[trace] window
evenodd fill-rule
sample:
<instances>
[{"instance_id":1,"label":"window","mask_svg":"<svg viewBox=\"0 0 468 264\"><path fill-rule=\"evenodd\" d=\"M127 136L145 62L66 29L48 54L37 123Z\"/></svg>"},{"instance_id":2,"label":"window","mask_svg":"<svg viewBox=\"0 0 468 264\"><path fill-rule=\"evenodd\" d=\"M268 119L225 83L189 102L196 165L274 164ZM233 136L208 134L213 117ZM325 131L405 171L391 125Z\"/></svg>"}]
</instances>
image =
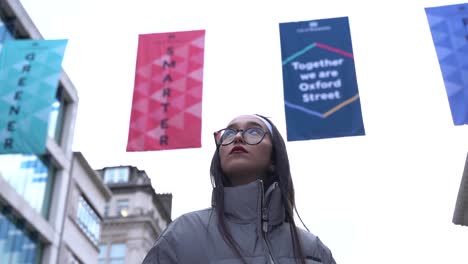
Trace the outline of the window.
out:
<instances>
[{"instance_id":1,"label":"window","mask_svg":"<svg viewBox=\"0 0 468 264\"><path fill-rule=\"evenodd\" d=\"M8 24L4 23L0 20L0 52L1 50L3 45L6 41L14 39L14 38L9 29Z\"/></svg>"},{"instance_id":2,"label":"window","mask_svg":"<svg viewBox=\"0 0 468 264\"><path fill-rule=\"evenodd\" d=\"M0 253L0 263L17 263L40 264L42 251L42 245L39 241L36 235L25 228L24 222L20 221L12 216L9 209L0 205L0 249L3 249Z\"/></svg>"},{"instance_id":3,"label":"window","mask_svg":"<svg viewBox=\"0 0 468 264\"><path fill-rule=\"evenodd\" d=\"M99 251L98 264L106 264L106 261L108 248L106 244L101 244L99 247Z\"/></svg>"},{"instance_id":4,"label":"window","mask_svg":"<svg viewBox=\"0 0 468 264\"><path fill-rule=\"evenodd\" d=\"M78 225L91 240L96 246L98 242L100 237L100 227L101 221L98 216L85 199L81 196L78 203L77 218Z\"/></svg>"},{"instance_id":5,"label":"window","mask_svg":"<svg viewBox=\"0 0 468 264\"><path fill-rule=\"evenodd\" d=\"M125 262L126 248L126 244L124 243L116 243L108 246L107 244L101 244L99 247L99 251L98 264L124 264Z\"/></svg>"},{"instance_id":6,"label":"window","mask_svg":"<svg viewBox=\"0 0 468 264\"><path fill-rule=\"evenodd\" d=\"M52 104L52 108L49 117L48 136L54 139L60 145L61 138L64 119L65 110L66 106L66 102L63 95L63 88L59 86L57 90L56 98Z\"/></svg>"},{"instance_id":7,"label":"window","mask_svg":"<svg viewBox=\"0 0 468 264\"><path fill-rule=\"evenodd\" d=\"M104 181L106 184L111 183L113 183L128 182L129 178L129 168L127 167L118 167L114 168L106 168L104 172Z\"/></svg>"},{"instance_id":8,"label":"window","mask_svg":"<svg viewBox=\"0 0 468 264\"><path fill-rule=\"evenodd\" d=\"M129 213L129 201L127 200L118 200L117 203L117 214L118 216L127 217Z\"/></svg>"},{"instance_id":9,"label":"window","mask_svg":"<svg viewBox=\"0 0 468 264\"><path fill-rule=\"evenodd\" d=\"M0 155L0 176L6 180L14 190L26 200L29 204L46 218L48 217L48 214L53 185L56 170L52 165L49 158L46 156L26 155L18 154L7 154L5 155Z\"/></svg>"},{"instance_id":10,"label":"window","mask_svg":"<svg viewBox=\"0 0 468 264\"><path fill-rule=\"evenodd\" d=\"M124 264L125 260L126 248L126 244L122 243L117 243L119 244L112 244L110 249L110 253L109 264Z\"/></svg>"}]
</instances>

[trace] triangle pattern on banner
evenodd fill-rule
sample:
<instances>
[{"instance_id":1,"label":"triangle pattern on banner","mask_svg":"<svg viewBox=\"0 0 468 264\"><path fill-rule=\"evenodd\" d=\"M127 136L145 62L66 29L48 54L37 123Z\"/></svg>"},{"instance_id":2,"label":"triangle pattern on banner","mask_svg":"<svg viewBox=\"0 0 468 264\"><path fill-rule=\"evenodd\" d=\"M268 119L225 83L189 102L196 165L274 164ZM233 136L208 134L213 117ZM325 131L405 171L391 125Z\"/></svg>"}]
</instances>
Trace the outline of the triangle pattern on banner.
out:
<instances>
[{"instance_id":1,"label":"triangle pattern on banner","mask_svg":"<svg viewBox=\"0 0 468 264\"><path fill-rule=\"evenodd\" d=\"M25 62L23 61L17 61L15 64L14 63L10 69L10 71L17 71L15 72L20 73L22 71L23 67L25 64ZM41 76L43 75L41 73L37 73Z\"/></svg>"},{"instance_id":2,"label":"triangle pattern on banner","mask_svg":"<svg viewBox=\"0 0 468 264\"><path fill-rule=\"evenodd\" d=\"M446 80L445 79L445 83L446 91L447 95L450 97L459 92L463 91L463 87L456 83Z\"/></svg>"},{"instance_id":3,"label":"triangle pattern on banner","mask_svg":"<svg viewBox=\"0 0 468 264\"><path fill-rule=\"evenodd\" d=\"M458 68L459 66L457 55L456 53L452 52L446 56L442 59L439 60L441 64L446 65L450 65Z\"/></svg>"},{"instance_id":4,"label":"triangle pattern on banner","mask_svg":"<svg viewBox=\"0 0 468 264\"><path fill-rule=\"evenodd\" d=\"M129 143L129 149L143 149L145 144L145 137L144 135L141 135L137 136L133 136Z\"/></svg>"},{"instance_id":5,"label":"triangle pattern on banner","mask_svg":"<svg viewBox=\"0 0 468 264\"><path fill-rule=\"evenodd\" d=\"M462 69L467 66L468 66L468 54L464 54L461 52L457 52L458 59L459 65L460 65Z\"/></svg>"},{"instance_id":6,"label":"triangle pattern on banner","mask_svg":"<svg viewBox=\"0 0 468 264\"><path fill-rule=\"evenodd\" d=\"M153 93L150 97L151 99L158 102L163 103L167 102L168 98L167 97L163 95L163 90L161 89Z\"/></svg>"},{"instance_id":7,"label":"triangle pattern on banner","mask_svg":"<svg viewBox=\"0 0 468 264\"><path fill-rule=\"evenodd\" d=\"M47 61L47 54L43 52L38 52L40 53L36 53L36 55L34 59L34 60L36 63L45 64Z\"/></svg>"},{"instance_id":8,"label":"triangle pattern on banner","mask_svg":"<svg viewBox=\"0 0 468 264\"><path fill-rule=\"evenodd\" d=\"M201 36L193 40L190 44L195 46L201 49L204 49L205 40L205 36L203 36L205 35Z\"/></svg>"},{"instance_id":9,"label":"triangle pattern on banner","mask_svg":"<svg viewBox=\"0 0 468 264\"><path fill-rule=\"evenodd\" d=\"M160 121L161 120L165 117L166 117L166 113L164 111L163 107L158 107L160 108L155 109L150 113L149 114L149 118L150 116L152 120Z\"/></svg>"},{"instance_id":10,"label":"triangle pattern on banner","mask_svg":"<svg viewBox=\"0 0 468 264\"><path fill-rule=\"evenodd\" d=\"M32 118L30 116L26 116L21 119L17 121L17 125L16 128L21 131L31 131L32 129L32 127L31 127L33 123Z\"/></svg>"},{"instance_id":11,"label":"triangle pattern on banner","mask_svg":"<svg viewBox=\"0 0 468 264\"><path fill-rule=\"evenodd\" d=\"M131 122L131 126L132 130L144 132L146 129L146 117L144 116L140 116L142 117L137 118Z\"/></svg>"},{"instance_id":12,"label":"triangle pattern on banner","mask_svg":"<svg viewBox=\"0 0 468 264\"><path fill-rule=\"evenodd\" d=\"M468 66L466 67L460 71L461 73L463 83L468 84Z\"/></svg>"},{"instance_id":13,"label":"triangle pattern on banner","mask_svg":"<svg viewBox=\"0 0 468 264\"><path fill-rule=\"evenodd\" d=\"M47 108L41 109L32 114L34 115L33 116L42 122L48 123L51 111L49 110L51 110L48 106Z\"/></svg>"},{"instance_id":14,"label":"triangle pattern on banner","mask_svg":"<svg viewBox=\"0 0 468 264\"><path fill-rule=\"evenodd\" d=\"M51 50L52 52L61 57L62 57L62 54L64 54L66 49L66 45L68 44L62 45L58 44L60 45L58 45L52 49Z\"/></svg>"},{"instance_id":15,"label":"triangle pattern on banner","mask_svg":"<svg viewBox=\"0 0 468 264\"><path fill-rule=\"evenodd\" d=\"M173 116L169 119L168 124L172 127L174 127L180 130L183 130L184 128L184 112L179 112L179 113L174 116Z\"/></svg>"},{"instance_id":16,"label":"triangle pattern on banner","mask_svg":"<svg viewBox=\"0 0 468 264\"><path fill-rule=\"evenodd\" d=\"M5 139L11 136L9 135L12 134L5 129L1 129L3 130L0 130L0 141L3 142L4 142Z\"/></svg>"},{"instance_id":17,"label":"triangle pattern on banner","mask_svg":"<svg viewBox=\"0 0 468 264\"><path fill-rule=\"evenodd\" d=\"M182 45L176 48L174 52L179 57L183 58L187 58L189 54L189 46L185 44L183 45Z\"/></svg>"},{"instance_id":18,"label":"triangle pattern on banner","mask_svg":"<svg viewBox=\"0 0 468 264\"><path fill-rule=\"evenodd\" d=\"M6 94L1 98L4 103L5 101L7 105L11 105L12 106L17 105L17 101L14 98L16 94L16 91L11 91L10 93Z\"/></svg>"},{"instance_id":19,"label":"triangle pattern on banner","mask_svg":"<svg viewBox=\"0 0 468 264\"><path fill-rule=\"evenodd\" d=\"M57 73L52 73L49 75L44 77L42 81L43 82L52 87L56 87L56 86L58 83L57 82L59 79L61 75L61 72Z\"/></svg>"},{"instance_id":20,"label":"triangle pattern on banner","mask_svg":"<svg viewBox=\"0 0 468 264\"><path fill-rule=\"evenodd\" d=\"M135 91L137 91L140 95L147 96L149 95L150 87L150 83L146 81L141 81L137 83L135 87Z\"/></svg>"},{"instance_id":21,"label":"triangle pattern on banner","mask_svg":"<svg viewBox=\"0 0 468 264\"><path fill-rule=\"evenodd\" d=\"M202 103L200 102L191 106L185 110L185 112L190 114L198 118L201 118L202 108Z\"/></svg>"},{"instance_id":22,"label":"triangle pattern on banner","mask_svg":"<svg viewBox=\"0 0 468 264\"><path fill-rule=\"evenodd\" d=\"M200 68L196 70L191 72L191 73L188 75L192 78L200 82L202 82L203 78L203 68Z\"/></svg>"},{"instance_id":23,"label":"triangle pattern on banner","mask_svg":"<svg viewBox=\"0 0 468 264\"><path fill-rule=\"evenodd\" d=\"M434 44L435 45L438 47L442 47L450 49L453 49L452 41L448 35L446 33L445 36L446 37L440 38L436 40L434 36L436 34L433 34Z\"/></svg>"},{"instance_id":24,"label":"triangle pattern on banner","mask_svg":"<svg viewBox=\"0 0 468 264\"><path fill-rule=\"evenodd\" d=\"M132 109L138 111L142 113L146 113L147 112L149 108L149 104L148 103L149 99L145 97L142 97L142 98L135 102L134 103Z\"/></svg>"},{"instance_id":25,"label":"triangle pattern on banner","mask_svg":"<svg viewBox=\"0 0 468 264\"><path fill-rule=\"evenodd\" d=\"M169 55L165 54L161 55L161 56L157 58L152 61L152 65L158 66L159 67L163 67L164 63L164 61L170 62L170 58L171 59Z\"/></svg>"},{"instance_id":26,"label":"triangle pattern on banner","mask_svg":"<svg viewBox=\"0 0 468 264\"><path fill-rule=\"evenodd\" d=\"M159 71L160 72L153 72L151 79L151 82L154 84L162 84L165 77L166 77L167 74L168 73ZM170 81L166 81L166 83L168 82ZM172 79L172 76L171 77Z\"/></svg>"},{"instance_id":27,"label":"triangle pattern on banner","mask_svg":"<svg viewBox=\"0 0 468 264\"><path fill-rule=\"evenodd\" d=\"M460 71L456 71L452 73L452 74L445 77L444 78L445 81L447 81L458 84L459 85L462 87L463 85L462 80L461 73Z\"/></svg>"},{"instance_id":28,"label":"triangle pattern on banner","mask_svg":"<svg viewBox=\"0 0 468 264\"><path fill-rule=\"evenodd\" d=\"M465 98L463 92L458 92L460 93L455 94L451 97L449 97L450 106L453 122L456 125L462 125L466 124L466 120L465 116L467 115Z\"/></svg>"},{"instance_id":29,"label":"triangle pattern on banner","mask_svg":"<svg viewBox=\"0 0 468 264\"><path fill-rule=\"evenodd\" d=\"M458 71L458 68L447 64L444 64L441 68L442 73L444 78L446 78L446 77L451 75L455 72Z\"/></svg>"},{"instance_id":30,"label":"triangle pattern on banner","mask_svg":"<svg viewBox=\"0 0 468 264\"><path fill-rule=\"evenodd\" d=\"M152 65L150 64L147 65L138 67L137 70L137 74L138 74L144 77L149 79L151 77L151 73Z\"/></svg>"},{"instance_id":31,"label":"triangle pattern on banner","mask_svg":"<svg viewBox=\"0 0 468 264\"><path fill-rule=\"evenodd\" d=\"M458 53L461 53L463 56L468 55L468 34L467 32L466 41L467 39L466 45L463 46L458 49ZM468 63L468 61L466 60L461 60L465 63Z\"/></svg>"},{"instance_id":32,"label":"triangle pattern on banner","mask_svg":"<svg viewBox=\"0 0 468 264\"><path fill-rule=\"evenodd\" d=\"M431 26L431 30L441 32L450 32L448 23L444 20L440 23L434 24L435 25Z\"/></svg>"},{"instance_id":33,"label":"triangle pattern on banner","mask_svg":"<svg viewBox=\"0 0 468 264\"><path fill-rule=\"evenodd\" d=\"M191 57L190 59L192 63L193 62L194 62L198 64L198 65L202 65L204 60L204 54L203 50L200 52L194 53Z\"/></svg>"},{"instance_id":34,"label":"triangle pattern on banner","mask_svg":"<svg viewBox=\"0 0 468 264\"><path fill-rule=\"evenodd\" d=\"M435 45L438 45L438 43L443 42L449 40L449 36L447 32L432 31L432 38ZM451 45L449 45L447 46L451 47ZM446 46L445 44L444 46Z\"/></svg>"},{"instance_id":35,"label":"triangle pattern on banner","mask_svg":"<svg viewBox=\"0 0 468 264\"><path fill-rule=\"evenodd\" d=\"M436 51L439 61L441 61L443 60L453 52L451 51L453 50L442 47L436 46Z\"/></svg>"},{"instance_id":36,"label":"triangle pattern on banner","mask_svg":"<svg viewBox=\"0 0 468 264\"><path fill-rule=\"evenodd\" d=\"M171 104L170 106L177 109L178 111L182 111L184 109L185 105L185 97L187 97L183 94L171 100Z\"/></svg>"},{"instance_id":37,"label":"triangle pattern on banner","mask_svg":"<svg viewBox=\"0 0 468 264\"><path fill-rule=\"evenodd\" d=\"M177 60L176 63L176 67L172 69L176 72L182 74L186 74L188 70L188 62L185 60L181 61Z\"/></svg>"},{"instance_id":38,"label":"triangle pattern on banner","mask_svg":"<svg viewBox=\"0 0 468 264\"><path fill-rule=\"evenodd\" d=\"M146 136L150 138L159 140L160 137L165 134L165 130L160 128L161 127L157 127L153 129L148 131L146 134Z\"/></svg>"},{"instance_id":39,"label":"triangle pattern on banner","mask_svg":"<svg viewBox=\"0 0 468 264\"><path fill-rule=\"evenodd\" d=\"M458 34L452 37L452 41L454 49L458 51L460 49L467 45L468 41L468 39L465 39L463 32L459 32L461 33L456 33ZM467 33L468 35L468 31L467 29Z\"/></svg>"},{"instance_id":40,"label":"triangle pattern on banner","mask_svg":"<svg viewBox=\"0 0 468 264\"><path fill-rule=\"evenodd\" d=\"M429 25L431 28L438 24L443 22L444 20L444 18L438 15L429 14L432 12L426 10L428 21Z\"/></svg>"},{"instance_id":41,"label":"triangle pattern on banner","mask_svg":"<svg viewBox=\"0 0 468 264\"><path fill-rule=\"evenodd\" d=\"M176 80L175 80L171 83L170 88L172 88L181 92L185 92L186 90L186 84L187 80L186 77L181 77Z\"/></svg>"},{"instance_id":42,"label":"triangle pattern on banner","mask_svg":"<svg viewBox=\"0 0 468 264\"><path fill-rule=\"evenodd\" d=\"M188 94L196 98L201 99L202 99L202 85L198 85L200 86L195 86L188 91Z\"/></svg>"}]
</instances>

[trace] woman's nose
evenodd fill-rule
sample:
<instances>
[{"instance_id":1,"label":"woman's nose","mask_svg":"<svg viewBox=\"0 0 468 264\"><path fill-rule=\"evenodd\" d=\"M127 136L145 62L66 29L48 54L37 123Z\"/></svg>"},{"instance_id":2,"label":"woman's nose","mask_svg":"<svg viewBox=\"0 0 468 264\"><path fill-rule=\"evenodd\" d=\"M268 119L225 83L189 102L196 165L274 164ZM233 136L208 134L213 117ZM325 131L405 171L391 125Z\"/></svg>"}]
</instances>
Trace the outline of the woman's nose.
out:
<instances>
[{"instance_id":1,"label":"woman's nose","mask_svg":"<svg viewBox=\"0 0 468 264\"><path fill-rule=\"evenodd\" d=\"M244 142L242 134L242 131L237 131L236 136L235 134L234 142L242 142L242 143Z\"/></svg>"}]
</instances>

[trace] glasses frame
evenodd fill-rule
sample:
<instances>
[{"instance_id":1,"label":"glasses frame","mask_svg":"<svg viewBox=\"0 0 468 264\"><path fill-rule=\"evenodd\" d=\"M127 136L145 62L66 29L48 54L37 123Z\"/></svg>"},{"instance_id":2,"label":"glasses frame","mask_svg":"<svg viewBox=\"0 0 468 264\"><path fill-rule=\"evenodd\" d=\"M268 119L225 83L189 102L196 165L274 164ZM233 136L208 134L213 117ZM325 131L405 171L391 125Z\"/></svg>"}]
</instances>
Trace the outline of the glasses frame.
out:
<instances>
[{"instance_id":1,"label":"glasses frame","mask_svg":"<svg viewBox=\"0 0 468 264\"><path fill-rule=\"evenodd\" d=\"M265 137L268 132L269 131L267 131L261 127L259 127L253 126L255 127L251 127L244 129L226 128L218 130L213 133L216 146L226 146L232 144L235 140L235 138L240 131L241 133L241 137L243 141L244 142L248 145L257 145L261 143ZM261 138L258 142L259 143L252 144L248 143L245 139L244 137L244 133L250 129L258 129L262 131L263 133L262 137ZM218 143L217 140L217 134L224 130L228 130L235 131L235 135L232 141L226 144Z\"/></svg>"}]
</instances>

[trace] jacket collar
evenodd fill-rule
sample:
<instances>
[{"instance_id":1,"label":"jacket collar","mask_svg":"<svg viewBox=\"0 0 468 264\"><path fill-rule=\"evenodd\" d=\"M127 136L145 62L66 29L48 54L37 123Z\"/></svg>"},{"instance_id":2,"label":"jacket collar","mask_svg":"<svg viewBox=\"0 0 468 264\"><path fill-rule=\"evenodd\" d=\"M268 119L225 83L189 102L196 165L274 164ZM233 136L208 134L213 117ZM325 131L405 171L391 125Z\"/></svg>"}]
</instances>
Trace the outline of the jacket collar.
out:
<instances>
[{"instance_id":1,"label":"jacket collar","mask_svg":"<svg viewBox=\"0 0 468 264\"><path fill-rule=\"evenodd\" d=\"M272 183L268 189L269 190L264 191L263 182L259 180L247 184L233 187L224 187L224 206L225 214L227 218L237 222L252 222L261 220L262 216L262 207L266 208L266 216L270 226L279 224L283 222L285 218L285 212L281 197L281 192L277 182Z\"/></svg>"}]
</instances>

